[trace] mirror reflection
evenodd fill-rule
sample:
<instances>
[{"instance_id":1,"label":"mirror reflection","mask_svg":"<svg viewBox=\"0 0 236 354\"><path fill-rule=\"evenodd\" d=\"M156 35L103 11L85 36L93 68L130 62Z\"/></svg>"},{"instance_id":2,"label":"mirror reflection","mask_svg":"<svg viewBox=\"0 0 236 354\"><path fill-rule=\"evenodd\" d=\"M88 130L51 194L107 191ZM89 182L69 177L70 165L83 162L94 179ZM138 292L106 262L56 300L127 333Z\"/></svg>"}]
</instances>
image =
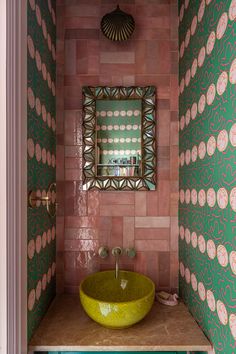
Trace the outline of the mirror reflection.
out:
<instances>
[{"instance_id":1,"label":"mirror reflection","mask_svg":"<svg viewBox=\"0 0 236 354\"><path fill-rule=\"evenodd\" d=\"M142 133L141 129L142 113L142 99L133 99L131 100L97 100L96 105L96 156L97 176L120 176L124 177L133 176L142 176Z\"/></svg>"},{"instance_id":2,"label":"mirror reflection","mask_svg":"<svg viewBox=\"0 0 236 354\"><path fill-rule=\"evenodd\" d=\"M127 87L121 86L116 87L100 86L94 87L86 85L83 89L83 190L93 189L106 190L154 190L156 186L156 148L155 139L156 133L155 129L156 121L155 112L156 108L155 103L155 87L151 86L140 87L136 86Z\"/></svg>"}]
</instances>

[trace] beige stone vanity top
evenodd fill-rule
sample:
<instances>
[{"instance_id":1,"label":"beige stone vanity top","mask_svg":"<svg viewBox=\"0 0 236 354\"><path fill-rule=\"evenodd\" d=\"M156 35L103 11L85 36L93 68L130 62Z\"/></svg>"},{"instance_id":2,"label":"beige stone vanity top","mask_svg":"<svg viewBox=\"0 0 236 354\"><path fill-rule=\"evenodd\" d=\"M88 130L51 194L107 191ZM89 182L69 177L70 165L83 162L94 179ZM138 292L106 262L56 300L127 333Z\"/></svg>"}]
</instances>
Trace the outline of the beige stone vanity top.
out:
<instances>
[{"instance_id":1,"label":"beige stone vanity top","mask_svg":"<svg viewBox=\"0 0 236 354\"><path fill-rule=\"evenodd\" d=\"M147 317L137 324L127 329L119 330L106 329L97 324L86 315L81 307L79 297L80 296L63 294L57 297L52 304L32 339L29 348L32 351L62 350L73 351L147 351L170 351L174 350L185 351L211 351L211 345L200 329L195 321L183 303L173 307L164 306L158 303L154 303L153 307Z\"/></svg>"}]
</instances>

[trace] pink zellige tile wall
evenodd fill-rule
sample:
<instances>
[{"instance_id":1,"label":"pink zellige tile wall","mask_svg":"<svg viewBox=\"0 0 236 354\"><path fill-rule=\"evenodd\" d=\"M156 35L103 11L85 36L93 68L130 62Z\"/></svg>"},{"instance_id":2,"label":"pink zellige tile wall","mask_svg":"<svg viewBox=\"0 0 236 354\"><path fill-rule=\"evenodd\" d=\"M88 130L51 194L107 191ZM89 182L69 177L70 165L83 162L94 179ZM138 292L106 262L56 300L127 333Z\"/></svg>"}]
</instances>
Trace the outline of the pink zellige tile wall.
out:
<instances>
[{"instance_id":1,"label":"pink zellige tile wall","mask_svg":"<svg viewBox=\"0 0 236 354\"><path fill-rule=\"evenodd\" d=\"M136 28L131 40L121 43L114 43L104 38L99 29L102 16L116 7L118 0L57 0L57 186L59 203L57 221L57 279L58 291L76 292L80 281L87 273L114 267L114 260L112 256L105 260L98 259L97 252L99 245L133 247L137 249L137 256L133 261L124 256L121 260L121 267L147 274L153 279L159 289L173 290L178 287L178 135L178 121L177 26L177 1L165 0L119 0L120 7L134 16ZM157 170L158 190L147 192L118 192L82 191L82 98L81 89L82 85L143 85L155 85L157 89L157 153L158 159Z\"/></svg>"}]
</instances>

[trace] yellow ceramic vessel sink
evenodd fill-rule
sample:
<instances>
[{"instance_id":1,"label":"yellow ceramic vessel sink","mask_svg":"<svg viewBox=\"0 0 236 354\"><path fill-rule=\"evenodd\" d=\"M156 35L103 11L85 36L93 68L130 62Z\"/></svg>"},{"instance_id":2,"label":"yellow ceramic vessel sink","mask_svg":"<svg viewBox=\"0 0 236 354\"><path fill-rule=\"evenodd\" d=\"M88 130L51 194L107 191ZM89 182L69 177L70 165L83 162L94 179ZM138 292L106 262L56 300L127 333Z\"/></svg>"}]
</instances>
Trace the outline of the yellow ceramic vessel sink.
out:
<instances>
[{"instance_id":1,"label":"yellow ceramic vessel sink","mask_svg":"<svg viewBox=\"0 0 236 354\"><path fill-rule=\"evenodd\" d=\"M83 307L88 316L98 323L108 328L119 329L129 327L143 319L147 314L151 308L154 300L155 288L154 284L151 279L141 274L128 271L120 271L117 280L115 277L115 271L104 271L90 275L83 280L80 286L80 298Z\"/></svg>"}]
</instances>

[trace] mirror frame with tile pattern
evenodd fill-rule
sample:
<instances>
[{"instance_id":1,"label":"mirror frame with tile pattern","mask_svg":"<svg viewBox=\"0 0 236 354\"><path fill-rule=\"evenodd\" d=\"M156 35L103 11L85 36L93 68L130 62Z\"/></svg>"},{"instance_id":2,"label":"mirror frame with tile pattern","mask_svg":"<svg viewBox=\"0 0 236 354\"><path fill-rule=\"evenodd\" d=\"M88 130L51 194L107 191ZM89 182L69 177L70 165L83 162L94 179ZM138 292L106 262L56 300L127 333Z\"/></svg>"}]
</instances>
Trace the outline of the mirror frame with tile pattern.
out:
<instances>
[{"instance_id":1,"label":"mirror frame with tile pattern","mask_svg":"<svg viewBox=\"0 0 236 354\"><path fill-rule=\"evenodd\" d=\"M83 190L93 189L106 190L155 190L156 186L156 90L154 86L138 87L140 86L124 87L120 86L116 87L99 86L95 87L89 86L82 87L83 101ZM98 175L97 172L97 112L97 104L98 100L121 100L125 101L134 100L141 100L141 171L141 175L131 176L120 176Z\"/></svg>"}]
</instances>

